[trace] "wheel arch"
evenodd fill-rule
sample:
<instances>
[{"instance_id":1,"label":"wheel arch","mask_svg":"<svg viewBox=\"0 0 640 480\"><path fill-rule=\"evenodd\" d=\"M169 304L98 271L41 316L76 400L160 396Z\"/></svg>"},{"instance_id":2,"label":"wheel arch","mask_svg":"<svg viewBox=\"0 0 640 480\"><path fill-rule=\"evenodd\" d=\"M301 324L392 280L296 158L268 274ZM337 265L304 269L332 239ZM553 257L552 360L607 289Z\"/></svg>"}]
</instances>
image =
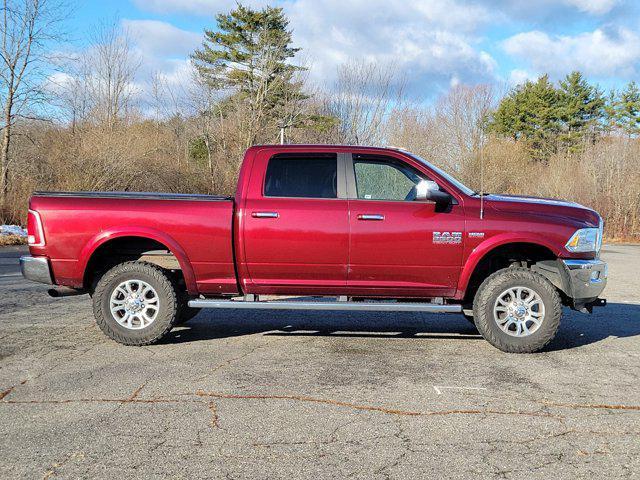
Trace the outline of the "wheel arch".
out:
<instances>
[{"instance_id":1,"label":"wheel arch","mask_svg":"<svg viewBox=\"0 0 640 480\"><path fill-rule=\"evenodd\" d=\"M558 258L558 253L554 246L542 240L525 238L510 238L483 244L474 249L464 266L459 280L456 297L467 300L472 298L483 279L500 269L508 266L515 262L526 262L530 266L536 262L546 260L554 260Z\"/></svg>"},{"instance_id":2,"label":"wheel arch","mask_svg":"<svg viewBox=\"0 0 640 480\"><path fill-rule=\"evenodd\" d=\"M132 246L127 252L133 255L137 253L141 255L158 249L167 251L169 255L174 257L182 274L187 291L192 295L198 294L195 276L186 252L172 237L160 231L150 228L136 228L124 227L106 230L92 238L81 251L79 263L79 276L83 281L84 288L90 289L100 260L107 258L124 246ZM150 263L158 263L151 260Z\"/></svg>"}]
</instances>

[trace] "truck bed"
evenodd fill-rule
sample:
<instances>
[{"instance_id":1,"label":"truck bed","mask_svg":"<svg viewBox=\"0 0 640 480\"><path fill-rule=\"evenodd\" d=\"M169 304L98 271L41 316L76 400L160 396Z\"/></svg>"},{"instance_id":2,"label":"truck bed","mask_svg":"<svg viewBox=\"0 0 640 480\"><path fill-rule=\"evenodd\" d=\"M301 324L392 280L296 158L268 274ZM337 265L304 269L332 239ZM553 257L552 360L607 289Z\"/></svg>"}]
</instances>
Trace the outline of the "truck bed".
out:
<instances>
[{"instance_id":1,"label":"truck bed","mask_svg":"<svg viewBox=\"0 0 640 480\"><path fill-rule=\"evenodd\" d=\"M35 191L32 196L76 198L101 198L124 199L138 199L161 200L180 200L203 201L225 201L232 200L234 197L202 194L167 193L161 192L124 192L80 191L76 192L62 191Z\"/></svg>"},{"instance_id":2,"label":"truck bed","mask_svg":"<svg viewBox=\"0 0 640 480\"><path fill-rule=\"evenodd\" d=\"M82 286L85 268L90 258L103 243L116 238L140 236L154 240L172 252L180 264L189 290L193 293L218 294L236 293L237 289L232 246L233 200L229 197L205 195L144 192L35 192L31 200L30 208L38 212L42 220L46 242L45 247L32 247L32 253L49 256L56 284L78 288Z\"/></svg>"}]
</instances>

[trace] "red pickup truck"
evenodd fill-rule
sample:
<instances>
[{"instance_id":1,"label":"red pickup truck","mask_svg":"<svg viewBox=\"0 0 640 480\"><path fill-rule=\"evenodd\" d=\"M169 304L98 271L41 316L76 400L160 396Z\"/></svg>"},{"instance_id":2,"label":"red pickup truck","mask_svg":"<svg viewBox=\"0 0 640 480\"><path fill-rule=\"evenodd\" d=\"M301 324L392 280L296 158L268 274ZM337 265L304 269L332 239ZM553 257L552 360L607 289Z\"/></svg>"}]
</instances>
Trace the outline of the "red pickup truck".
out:
<instances>
[{"instance_id":1,"label":"red pickup truck","mask_svg":"<svg viewBox=\"0 0 640 480\"><path fill-rule=\"evenodd\" d=\"M49 291L54 296L89 293L97 323L107 336L125 345L143 345L158 341L174 326L188 320L203 308L365 310L463 313L492 345L506 352L533 352L542 349L557 333L563 305L586 312L607 302L599 297L606 284L607 266L598 258L602 240L603 219L594 211L574 203L540 198L478 194L420 157L399 149L363 147L290 145L252 147L245 153L235 198L183 194L71 192L34 193L30 201L28 220L30 255L21 259L22 275L31 280L60 286Z\"/></svg>"}]
</instances>

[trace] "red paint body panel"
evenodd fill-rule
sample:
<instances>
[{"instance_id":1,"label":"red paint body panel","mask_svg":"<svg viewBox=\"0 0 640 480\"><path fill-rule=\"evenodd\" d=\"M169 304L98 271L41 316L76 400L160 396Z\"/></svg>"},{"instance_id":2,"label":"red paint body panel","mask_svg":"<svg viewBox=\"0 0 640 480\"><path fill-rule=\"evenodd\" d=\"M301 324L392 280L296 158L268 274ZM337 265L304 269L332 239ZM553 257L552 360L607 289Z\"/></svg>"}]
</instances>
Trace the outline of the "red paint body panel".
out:
<instances>
[{"instance_id":1,"label":"red paint body panel","mask_svg":"<svg viewBox=\"0 0 640 480\"><path fill-rule=\"evenodd\" d=\"M532 243L545 247L558 257L591 258L594 254L572 254L563 247L577 228L597 227L600 219L596 212L575 204L517 197L486 196L484 203L484 218L480 219L479 197L466 195L426 164L400 150L364 147L295 145L251 147L245 155L234 200L146 199L33 196L29 206L41 215L46 245L31 248L31 254L47 256L51 262L55 283L76 288L82 287L87 264L97 248L115 238L140 236L162 243L174 254L180 264L190 294L210 296L244 293L277 294L305 294L395 297L442 297L461 300L478 261L495 248L510 243ZM285 152L310 153L359 153L391 156L410 165L435 181L456 200L448 211L438 211L433 203L349 199L269 198L262 195L267 164L272 155ZM458 243L434 243L434 232L460 232L462 240ZM360 214L382 214L385 221L364 221L357 219ZM276 212L278 218L254 218L256 212Z\"/></svg>"},{"instance_id":2,"label":"red paint body panel","mask_svg":"<svg viewBox=\"0 0 640 480\"><path fill-rule=\"evenodd\" d=\"M91 256L99 246L110 240L120 237L142 237L158 241L170 249L180 263L189 292L193 294L235 293L237 288L231 240L233 201L143 200L33 196L30 203L30 208L39 212L42 219L46 242L45 247L31 247L32 255L47 255L51 262L54 278L57 284L78 288L83 286L85 268Z\"/></svg>"},{"instance_id":3,"label":"red paint body panel","mask_svg":"<svg viewBox=\"0 0 640 480\"><path fill-rule=\"evenodd\" d=\"M351 241L348 282L348 286L387 289L386 295L397 296L451 296L455 290L462 263L463 244L432 244L433 232L464 232L464 208L458 204L448 213L436 213L434 204L421 202L401 202L358 200L350 200ZM364 221L358 218L364 214L384 215L384 221Z\"/></svg>"},{"instance_id":4,"label":"red paint body panel","mask_svg":"<svg viewBox=\"0 0 640 480\"><path fill-rule=\"evenodd\" d=\"M243 257L242 261L246 274L243 284L248 293L283 293L299 288L312 287L334 291L345 286L348 260L348 200L337 199L288 198L264 197L263 192L264 180L268 161L275 152L270 149L257 150L253 160L250 175L242 200L241 212L243 224L238 236L242 243ZM279 218L256 218L252 215L261 212L277 213Z\"/></svg>"}]
</instances>

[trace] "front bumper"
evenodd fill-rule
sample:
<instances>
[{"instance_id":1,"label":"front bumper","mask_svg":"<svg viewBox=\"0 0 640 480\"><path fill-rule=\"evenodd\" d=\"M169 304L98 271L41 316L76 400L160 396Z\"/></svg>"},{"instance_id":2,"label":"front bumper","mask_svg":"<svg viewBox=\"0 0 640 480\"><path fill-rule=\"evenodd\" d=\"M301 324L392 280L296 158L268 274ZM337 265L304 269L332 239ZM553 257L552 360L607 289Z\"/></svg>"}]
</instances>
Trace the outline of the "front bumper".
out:
<instances>
[{"instance_id":1,"label":"front bumper","mask_svg":"<svg viewBox=\"0 0 640 480\"><path fill-rule=\"evenodd\" d=\"M583 299L595 299L600 295L606 286L607 282L608 269L606 263L598 259L594 260L580 260L566 259L561 261L566 273L566 278L568 281L567 292L574 300Z\"/></svg>"},{"instance_id":2,"label":"front bumper","mask_svg":"<svg viewBox=\"0 0 640 480\"><path fill-rule=\"evenodd\" d=\"M47 284L53 284L53 281L48 259L44 257L21 256L20 261L20 266L23 277L29 280Z\"/></svg>"},{"instance_id":3,"label":"front bumper","mask_svg":"<svg viewBox=\"0 0 640 480\"><path fill-rule=\"evenodd\" d=\"M590 312L593 307L606 305L606 301L598 298L605 288L607 283L608 269L606 263L599 259L589 260L567 259L559 259L538 262L533 266L533 270L543 275L565 294L569 305L576 310Z\"/></svg>"}]
</instances>

